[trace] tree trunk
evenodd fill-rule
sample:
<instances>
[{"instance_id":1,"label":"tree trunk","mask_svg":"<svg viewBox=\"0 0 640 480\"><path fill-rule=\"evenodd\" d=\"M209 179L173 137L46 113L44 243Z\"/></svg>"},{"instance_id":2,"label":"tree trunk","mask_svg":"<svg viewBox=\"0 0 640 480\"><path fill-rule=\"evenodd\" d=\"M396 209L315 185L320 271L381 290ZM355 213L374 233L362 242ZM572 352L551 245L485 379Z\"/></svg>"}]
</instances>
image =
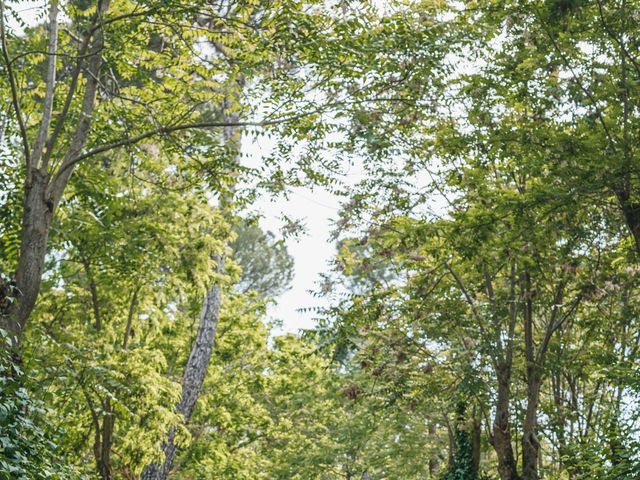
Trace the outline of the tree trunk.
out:
<instances>
[{"instance_id":1,"label":"tree trunk","mask_svg":"<svg viewBox=\"0 0 640 480\"><path fill-rule=\"evenodd\" d=\"M110 456L112 447L115 419L113 410L110 404L108 397L104 403L105 412L103 416L100 445L98 451L100 455L96 458L97 470L101 480L113 480L113 475Z\"/></svg>"},{"instance_id":2,"label":"tree trunk","mask_svg":"<svg viewBox=\"0 0 640 480\"><path fill-rule=\"evenodd\" d=\"M38 154L37 165L30 162L27 155L27 178L25 185L22 220L20 253L15 278L19 298L2 318L1 326L9 332L15 342L14 349L15 355L19 357L21 338L28 319L34 309L40 288L50 230L54 212L61 199L75 164L74 160L84 148L90 128L99 82L100 72L104 63L101 54L104 44L103 30L99 29L95 33L92 52L87 61L85 91L83 96L80 117L69 146L66 151L57 173L51 178L47 161L41 161L42 137L46 132L50 118L46 105L36 150ZM109 8L110 0L98 1L94 24L98 23ZM48 96L53 94L53 85L47 85L47 102L53 101ZM55 84L55 74L47 80ZM51 145L46 153L48 158L54 145ZM55 37L52 43L55 51ZM55 64L51 70L55 73Z\"/></svg>"},{"instance_id":3,"label":"tree trunk","mask_svg":"<svg viewBox=\"0 0 640 480\"><path fill-rule=\"evenodd\" d=\"M472 460L472 467L474 478L477 478L480 472L481 439L481 421L474 415L471 434Z\"/></svg>"},{"instance_id":4,"label":"tree trunk","mask_svg":"<svg viewBox=\"0 0 640 480\"><path fill-rule=\"evenodd\" d=\"M15 341L15 347L18 352L24 326L34 306L39 292L44 265L49 232L53 213L53 205L47 198L46 193L48 182L48 174L33 169L25 186L25 197L23 205L24 209L22 219L21 244L19 258L15 276L16 287L20 296L8 309L2 319L2 327L6 329Z\"/></svg>"},{"instance_id":5,"label":"tree trunk","mask_svg":"<svg viewBox=\"0 0 640 480\"><path fill-rule=\"evenodd\" d=\"M440 460L436 454L430 458L428 462L428 466L430 478L435 477L437 471L439 470ZM434 440L436 437L436 432L437 434L436 425L435 421L429 424L429 434Z\"/></svg>"},{"instance_id":6,"label":"tree trunk","mask_svg":"<svg viewBox=\"0 0 640 480\"><path fill-rule=\"evenodd\" d=\"M537 414L541 384L541 375L539 369L535 367L530 367L528 374L527 388L528 392L527 405L523 427L522 446L522 480L538 480L538 465L539 449L540 445L536 435L537 425Z\"/></svg>"},{"instance_id":7,"label":"tree trunk","mask_svg":"<svg viewBox=\"0 0 640 480\"><path fill-rule=\"evenodd\" d=\"M624 216L625 222L634 240L637 253L640 254L640 203L634 202L631 199L631 193L626 189L618 189L616 193L620 207Z\"/></svg>"},{"instance_id":8,"label":"tree trunk","mask_svg":"<svg viewBox=\"0 0 640 480\"><path fill-rule=\"evenodd\" d=\"M501 480L520 480L517 469L517 465L513 451L509 421L510 407L510 391L511 369L511 365L499 365L497 370L498 384L498 397L496 405L496 410L493 428L493 446L498 458L498 472Z\"/></svg>"},{"instance_id":9,"label":"tree trunk","mask_svg":"<svg viewBox=\"0 0 640 480\"><path fill-rule=\"evenodd\" d=\"M202 306L201 319L197 335L190 354L182 379L182 398L176 410L183 416L185 423L191 418L196 402L200 394L211 356L219 315L221 292L220 286L213 286L209 291ZM165 458L163 463L149 465L143 470L142 480L167 480L170 471L176 454L177 447L174 442L175 438L175 428L171 428L166 441L163 447ZM224 261L220 258L218 270L222 271L224 267Z\"/></svg>"}]
</instances>

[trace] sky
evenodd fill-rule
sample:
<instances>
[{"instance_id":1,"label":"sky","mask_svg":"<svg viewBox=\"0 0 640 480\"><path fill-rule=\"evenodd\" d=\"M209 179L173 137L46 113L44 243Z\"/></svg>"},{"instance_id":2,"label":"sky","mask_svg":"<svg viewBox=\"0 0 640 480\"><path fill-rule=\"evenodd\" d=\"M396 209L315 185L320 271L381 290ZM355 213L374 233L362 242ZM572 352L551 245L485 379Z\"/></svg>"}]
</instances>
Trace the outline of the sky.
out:
<instances>
[{"instance_id":1,"label":"sky","mask_svg":"<svg viewBox=\"0 0 640 480\"><path fill-rule=\"evenodd\" d=\"M277 304L269 308L268 315L283 322L281 332L296 332L300 329L314 327L313 313L308 311L303 312L298 310L327 305L322 300L311 295L310 290L314 289L320 273L327 270L329 261L335 252L335 245L328 239L332 226L332 219L336 217L340 199L330 193L320 189L312 191L306 188L298 188L293 190L289 198L272 201L266 197L257 202L255 209L263 214L261 225L265 230L270 230L278 236L282 225L281 219L283 214L295 220L301 220L305 227L306 232L299 237L286 239L287 247L295 262L295 270L291 289L277 299Z\"/></svg>"},{"instance_id":2,"label":"sky","mask_svg":"<svg viewBox=\"0 0 640 480\"><path fill-rule=\"evenodd\" d=\"M276 303L268 308L268 316L272 319L282 321L282 327L275 329L274 334L289 332L296 333L301 329L308 329L314 327L315 307L329 306L327 302L311 293L317 287L321 272L326 272L330 267L329 263L336 252L336 247L330 236L334 222L337 218L341 203L344 199L322 188L292 187L287 198L281 197L274 198L266 195L262 197L248 210L262 215L260 222L261 227L274 233L277 238L284 238L281 232L284 224L283 216L295 221L299 221L304 227L304 234L285 238L287 248L295 263L294 276L289 290L276 299ZM263 158L272 153L275 140L262 136L257 138L244 137L242 145L243 157L247 166L257 167ZM358 173L351 172L338 180L347 184L352 184L362 178Z\"/></svg>"}]
</instances>

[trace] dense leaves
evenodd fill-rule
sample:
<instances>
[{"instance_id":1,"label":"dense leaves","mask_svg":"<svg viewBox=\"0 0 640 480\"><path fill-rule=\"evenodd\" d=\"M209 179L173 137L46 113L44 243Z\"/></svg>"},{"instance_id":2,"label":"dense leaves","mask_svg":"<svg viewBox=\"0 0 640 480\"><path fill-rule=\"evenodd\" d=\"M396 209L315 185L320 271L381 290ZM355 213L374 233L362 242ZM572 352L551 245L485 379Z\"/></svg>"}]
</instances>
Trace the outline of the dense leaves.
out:
<instances>
[{"instance_id":1,"label":"dense leaves","mask_svg":"<svg viewBox=\"0 0 640 480\"><path fill-rule=\"evenodd\" d=\"M0 321L0 479L145 479L175 445L176 456L162 479L445 480L640 479L640 324L640 200L638 158L640 115L640 43L637 33L640 3L634 0L420 1L179 1L47 1L22 23L20 3L0 2ZM252 210L256 200L302 185L326 188L343 199L333 233L337 252L318 293L329 301L313 331L277 336L268 308L296 280L284 233L264 232ZM266 148L250 147L266 137ZM190 395L196 406L182 408Z\"/></svg>"}]
</instances>

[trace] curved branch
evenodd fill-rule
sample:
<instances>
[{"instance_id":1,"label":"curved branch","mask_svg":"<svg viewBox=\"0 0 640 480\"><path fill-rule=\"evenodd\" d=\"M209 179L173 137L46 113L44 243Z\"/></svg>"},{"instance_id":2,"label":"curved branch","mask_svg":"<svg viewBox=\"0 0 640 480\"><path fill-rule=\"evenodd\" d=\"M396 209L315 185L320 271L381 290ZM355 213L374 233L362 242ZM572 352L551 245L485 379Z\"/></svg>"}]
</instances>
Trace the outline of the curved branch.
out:
<instances>
[{"instance_id":1,"label":"curved branch","mask_svg":"<svg viewBox=\"0 0 640 480\"><path fill-rule=\"evenodd\" d=\"M318 112L313 112L296 115L280 119L259 121L260 122L207 122L193 123L163 127L143 133L133 137L126 138L107 144L97 147L62 164L52 182L52 184L68 170L80 162L90 157L124 146L133 145L149 138L186 130L200 130L210 128L241 127L254 126L261 127L280 124L295 120Z\"/></svg>"}]
</instances>

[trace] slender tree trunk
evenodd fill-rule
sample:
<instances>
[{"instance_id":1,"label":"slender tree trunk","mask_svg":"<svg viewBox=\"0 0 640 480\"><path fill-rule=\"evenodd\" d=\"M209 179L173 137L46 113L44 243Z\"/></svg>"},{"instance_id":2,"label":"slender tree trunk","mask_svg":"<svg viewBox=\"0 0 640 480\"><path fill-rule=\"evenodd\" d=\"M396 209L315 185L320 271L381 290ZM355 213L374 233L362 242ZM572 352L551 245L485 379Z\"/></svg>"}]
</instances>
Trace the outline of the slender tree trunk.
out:
<instances>
[{"instance_id":1,"label":"slender tree trunk","mask_svg":"<svg viewBox=\"0 0 640 480\"><path fill-rule=\"evenodd\" d=\"M220 287L216 285L209 290L202 307L201 318L196 338L191 351L182 379L182 398L176 410L184 417L185 424L190 419L197 400L200 394L212 352L215 334L218 322L221 293ZM146 467L142 475L142 480L166 480L171 469L177 450L175 443L175 428L171 428L168 434L168 438L163 447L165 458L163 464L153 464ZM219 271L223 269L225 261L219 260Z\"/></svg>"},{"instance_id":2,"label":"slender tree trunk","mask_svg":"<svg viewBox=\"0 0 640 480\"><path fill-rule=\"evenodd\" d=\"M94 433L93 452L95 462L96 472L98 476L101 480L113 480L110 455L113 441L113 436L115 421L114 412L109 399L101 400L102 410L101 416L97 409L96 411L95 405L88 392L83 385L82 390L86 400L92 420ZM102 417L102 425L100 421Z\"/></svg>"},{"instance_id":3,"label":"slender tree trunk","mask_svg":"<svg viewBox=\"0 0 640 480\"><path fill-rule=\"evenodd\" d=\"M634 190L632 172L634 171L633 164L633 153L630 147L631 140L629 132L630 121L630 114L633 108L629 101L629 84L627 76L627 56L623 50L620 57L621 73L621 79L620 100L622 107L622 148L624 163L624 168L622 177L614 185L614 190L621 209L624 216L625 222L634 240L637 253L640 254L640 202L637 201L637 191ZM626 24L629 20L626 15L626 6L624 1L622 2L621 15L622 21ZM622 47L626 41L624 35L620 35L619 42Z\"/></svg>"},{"instance_id":4,"label":"slender tree trunk","mask_svg":"<svg viewBox=\"0 0 640 480\"><path fill-rule=\"evenodd\" d=\"M133 323L133 319L137 303L138 294L141 287L136 287L133 293L129 306L126 325L124 334L123 339L122 348L126 350L128 347L128 343L131 335Z\"/></svg>"},{"instance_id":5,"label":"slender tree trunk","mask_svg":"<svg viewBox=\"0 0 640 480\"><path fill-rule=\"evenodd\" d=\"M101 480L113 480L113 475L111 461L111 452L113 441L113 437L115 422L115 416L109 399L107 398L104 403L104 410L101 433L101 440L99 448L99 455L96 459L97 466L97 470Z\"/></svg>"},{"instance_id":6,"label":"slender tree trunk","mask_svg":"<svg viewBox=\"0 0 640 480\"><path fill-rule=\"evenodd\" d=\"M437 470L438 472L440 462L439 458L436 455L429 458L428 466L430 478L435 477ZM436 431L436 425L434 421L429 424L429 435L435 439Z\"/></svg>"},{"instance_id":7,"label":"slender tree trunk","mask_svg":"<svg viewBox=\"0 0 640 480\"><path fill-rule=\"evenodd\" d=\"M455 440L454 433L453 429L449 420L448 414L445 413L444 416L445 423L447 427L448 446L447 463L447 468L451 468L454 462L455 448Z\"/></svg>"},{"instance_id":8,"label":"slender tree trunk","mask_svg":"<svg viewBox=\"0 0 640 480\"><path fill-rule=\"evenodd\" d=\"M481 441L481 423L480 419L476 418L474 413L471 435L472 457L472 466L474 478L477 478L480 472Z\"/></svg>"},{"instance_id":9,"label":"slender tree trunk","mask_svg":"<svg viewBox=\"0 0 640 480\"><path fill-rule=\"evenodd\" d=\"M539 445L536 434L537 422L537 414L542 374L539 364L544 360L544 356L550 337L553 333L553 325L557 312L557 307L553 307L554 311L545 336L540 347L539 359L535 352L533 309L531 279L529 272L525 272L522 276L522 286L525 300L523 312L524 320L525 352L527 389L527 403L522 435L522 480L538 480L537 466ZM559 289L554 297L559 304L562 300L562 289Z\"/></svg>"},{"instance_id":10,"label":"slender tree trunk","mask_svg":"<svg viewBox=\"0 0 640 480\"><path fill-rule=\"evenodd\" d=\"M213 349L214 339L218 323L221 294L221 289L220 285L214 285L209 291L204 301L201 313L201 319L197 335L190 354L182 379L182 398L176 409L183 416L185 423L189 421L198 398L205 378ZM168 433L167 440L163 447L165 458L163 464L151 464L144 468L141 480L166 480L173 464L177 451L175 443L175 428L171 428ZM233 126L226 126L223 130L223 136L225 144L233 154L234 165L239 163L238 151L240 147L241 129ZM239 112L229 112L232 103L230 98L226 98L222 103L222 109L225 122L232 124L239 121ZM221 208L225 209L233 198L233 184L230 190L221 198ZM224 271L224 259L221 255L218 259L218 272ZM242 87L245 80L241 80L237 86ZM235 167L231 173L235 175Z\"/></svg>"},{"instance_id":11,"label":"slender tree trunk","mask_svg":"<svg viewBox=\"0 0 640 480\"><path fill-rule=\"evenodd\" d=\"M99 331L102 327L101 315L100 310L100 304L98 292L97 288L91 267L90 260L83 257L82 262L85 272L87 279L89 289L91 296L93 313L94 317L94 328Z\"/></svg>"}]
</instances>

